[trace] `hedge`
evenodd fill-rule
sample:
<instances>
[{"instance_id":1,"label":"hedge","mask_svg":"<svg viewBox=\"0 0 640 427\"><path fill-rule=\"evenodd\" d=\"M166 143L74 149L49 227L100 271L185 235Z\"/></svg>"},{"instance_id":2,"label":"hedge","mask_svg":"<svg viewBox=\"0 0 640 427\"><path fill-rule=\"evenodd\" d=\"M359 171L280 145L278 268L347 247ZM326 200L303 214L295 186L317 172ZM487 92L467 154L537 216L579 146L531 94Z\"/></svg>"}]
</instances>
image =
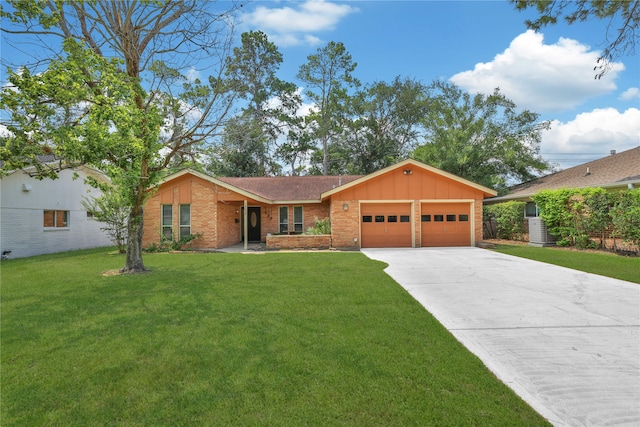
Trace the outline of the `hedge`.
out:
<instances>
[{"instance_id":1,"label":"hedge","mask_svg":"<svg viewBox=\"0 0 640 427\"><path fill-rule=\"evenodd\" d=\"M535 194L532 198L540 210L540 216L544 221L550 233L558 238L557 244L567 246L574 245L580 248L598 247L597 243L592 240L591 236L600 236L602 246L604 241L605 231L610 231L612 238L620 237L623 241L635 244L640 249L640 189L633 189L616 192L608 192L601 188L594 188L545 190Z\"/></svg>"},{"instance_id":2,"label":"hedge","mask_svg":"<svg viewBox=\"0 0 640 427\"><path fill-rule=\"evenodd\" d=\"M512 240L522 240L525 233L523 220L526 203L524 202L512 201L498 204L485 206L483 211L484 215L485 224L496 224L496 230L489 230L489 234L493 237Z\"/></svg>"}]
</instances>

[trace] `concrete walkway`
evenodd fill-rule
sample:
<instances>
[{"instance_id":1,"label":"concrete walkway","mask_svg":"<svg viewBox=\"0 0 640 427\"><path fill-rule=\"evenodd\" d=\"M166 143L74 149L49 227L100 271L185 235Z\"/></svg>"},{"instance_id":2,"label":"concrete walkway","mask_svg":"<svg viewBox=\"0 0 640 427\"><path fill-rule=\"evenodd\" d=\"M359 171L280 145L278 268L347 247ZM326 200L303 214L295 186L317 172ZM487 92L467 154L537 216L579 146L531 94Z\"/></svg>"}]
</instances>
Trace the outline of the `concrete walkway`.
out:
<instances>
[{"instance_id":1,"label":"concrete walkway","mask_svg":"<svg viewBox=\"0 0 640 427\"><path fill-rule=\"evenodd\" d=\"M543 416L556 426L640 426L640 285L510 256L483 249L470 248L362 249L363 253L370 258L390 264L386 271L445 326L461 342L482 360L485 365Z\"/></svg>"}]
</instances>

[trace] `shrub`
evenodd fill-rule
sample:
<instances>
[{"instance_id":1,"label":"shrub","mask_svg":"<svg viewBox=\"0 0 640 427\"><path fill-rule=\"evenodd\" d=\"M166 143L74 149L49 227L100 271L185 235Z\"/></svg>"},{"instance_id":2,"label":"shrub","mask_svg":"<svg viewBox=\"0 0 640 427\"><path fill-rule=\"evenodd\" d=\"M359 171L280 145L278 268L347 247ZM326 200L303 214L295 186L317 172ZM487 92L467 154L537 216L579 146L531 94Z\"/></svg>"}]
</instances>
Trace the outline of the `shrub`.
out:
<instances>
[{"instance_id":1,"label":"shrub","mask_svg":"<svg viewBox=\"0 0 640 427\"><path fill-rule=\"evenodd\" d=\"M515 240L522 240L525 232L524 227L524 212L526 203L522 202L511 201L484 207L485 218L495 221L496 225L496 237L504 239Z\"/></svg>"},{"instance_id":2,"label":"shrub","mask_svg":"<svg viewBox=\"0 0 640 427\"><path fill-rule=\"evenodd\" d=\"M602 232L607 221L608 213L608 207L603 207L603 203L608 197L603 189L597 188L545 190L534 195L533 199L537 204L540 210L540 216L544 221L550 233L558 238L557 245L562 246L574 245L580 248L588 248L597 247L596 243L591 240L590 235L599 231Z\"/></svg>"},{"instance_id":3,"label":"shrub","mask_svg":"<svg viewBox=\"0 0 640 427\"><path fill-rule=\"evenodd\" d=\"M328 218L319 219L315 216L315 223L314 227L308 228L306 234L316 235L327 234L331 234L331 226L330 219Z\"/></svg>"},{"instance_id":4,"label":"shrub","mask_svg":"<svg viewBox=\"0 0 640 427\"><path fill-rule=\"evenodd\" d=\"M604 244L605 230L613 229L613 237L621 237L624 241L632 243L638 246L640 252L640 189L634 189L610 193L601 188L545 190L534 195L533 199L537 204L540 210L540 216L545 222L550 233L558 238L557 245L562 246L569 246L574 245L580 248L594 248L599 245L591 239L591 235L599 235L601 240L600 245Z\"/></svg>"},{"instance_id":5,"label":"shrub","mask_svg":"<svg viewBox=\"0 0 640 427\"><path fill-rule=\"evenodd\" d=\"M202 233L197 233L195 234L191 234L182 238L182 239L176 241L176 240L163 239L159 244L153 243L144 250L147 252L164 252L185 250L184 246L194 240L202 237Z\"/></svg>"},{"instance_id":6,"label":"shrub","mask_svg":"<svg viewBox=\"0 0 640 427\"><path fill-rule=\"evenodd\" d=\"M611 212L612 221L615 234L620 236L625 241L635 244L640 254L640 189L634 189L616 194L616 202Z\"/></svg>"}]
</instances>

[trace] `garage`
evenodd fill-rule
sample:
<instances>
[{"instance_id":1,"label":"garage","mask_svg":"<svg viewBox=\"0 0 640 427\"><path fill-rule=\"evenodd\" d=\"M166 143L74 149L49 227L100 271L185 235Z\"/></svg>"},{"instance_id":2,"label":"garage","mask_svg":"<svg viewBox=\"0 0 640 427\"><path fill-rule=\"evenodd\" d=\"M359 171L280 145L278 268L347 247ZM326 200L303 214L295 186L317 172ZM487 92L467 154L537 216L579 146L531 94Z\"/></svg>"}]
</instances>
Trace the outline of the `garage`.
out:
<instances>
[{"instance_id":1,"label":"garage","mask_svg":"<svg viewBox=\"0 0 640 427\"><path fill-rule=\"evenodd\" d=\"M462 203L423 203L421 206L421 247L471 246L471 203L460 202Z\"/></svg>"},{"instance_id":2,"label":"garage","mask_svg":"<svg viewBox=\"0 0 640 427\"><path fill-rule=\"evenodd\" d=\"M373 204L362 204L360 221L361 223L361 246L370 248L383 247L412 247L411 207L410 203L377 203Z\"/></svg>"}]
</instances>

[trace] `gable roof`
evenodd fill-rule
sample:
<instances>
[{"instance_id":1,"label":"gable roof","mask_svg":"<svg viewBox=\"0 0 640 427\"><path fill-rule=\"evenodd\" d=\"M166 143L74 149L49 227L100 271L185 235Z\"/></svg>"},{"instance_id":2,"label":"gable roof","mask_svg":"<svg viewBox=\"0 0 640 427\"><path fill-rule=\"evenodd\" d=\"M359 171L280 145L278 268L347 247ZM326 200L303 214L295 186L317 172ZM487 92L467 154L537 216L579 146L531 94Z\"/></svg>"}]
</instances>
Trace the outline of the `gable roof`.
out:
<instances>
[{"instance_id":1,"label":"gable roof","mask_svg":"<svg viewBox=\"0 0 640 427\"><path fill-rule=\"evenodd\" d=\"M612 154L606 157L563 170L537 179L517 185L511 188L509 194L487 200L488 202L521 199L527 199L539 191L550 189L594 187L613 188L617 187L624 188L630 184L635 185L640 184L640 146L623 152Z\"/></svg>"},{"instance_id":2,"label":"gable roof","mask_svg":"<svg viewBox=\"0 0 640 427\"><path fill-rule=\"evenodd\" d=\"M412 159L408 159L365 176L359 175L325 176L288 176L266 177L221 177L215 178L206 174L190 169L185 169L168 176L159 182L158 186L187 174L191 174L216 185L221 186L244 196L266 204L318 203L336 193L400 168L417 167L447 178L480 191L486 196L494 196L498 193L491 189L422 163Z\"/></svg>"},{"instance_id":3,"label":"gable roof","mask_svg":"<svg viewBox=\"0 0 640 427\"><path fill-rule=\"evenodd\" d=\"M331 189L322 193L322 200L334 194L357 185L397 169L411 167L409 166L417 167L422 169L447 178L480 191L482 191L485 196L494 196L498 193L492 189L491 189L452 174L412 159L405 160L354 180L338 188L338 187Z\"/></svg>"},{"instance_id":4,"label":"gable roof","mask_svg":"<svg viewBox=\"0 0 640 427\"><path fill-rule=\"evenodd\" d=\"M281 204L321 202L320 195L326 191L362 177L359 175L327 176L288 176L266 177L221 177L215 178L206 174L190 169L185 169L171 175L160 181L158 185L162 184L187 174L193 175L217 185L221 186L242 195L260 202L270 204Z\"/></svg>"}]
</instances>

